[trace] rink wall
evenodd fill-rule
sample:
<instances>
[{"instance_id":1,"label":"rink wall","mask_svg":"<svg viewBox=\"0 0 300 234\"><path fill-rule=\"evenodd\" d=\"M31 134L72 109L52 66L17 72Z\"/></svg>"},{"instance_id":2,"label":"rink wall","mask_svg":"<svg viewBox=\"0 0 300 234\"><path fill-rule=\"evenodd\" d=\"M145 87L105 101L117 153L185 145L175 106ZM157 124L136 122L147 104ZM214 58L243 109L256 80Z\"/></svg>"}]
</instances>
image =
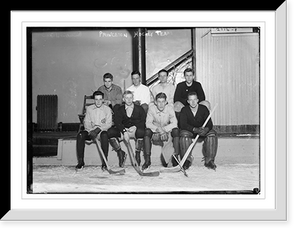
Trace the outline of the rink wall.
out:
<instances>
[{"instance_id":1,"label":"rink wall","mask_svg":"<svg viewBox=\"0 0 300 234\"><path fill-rule=\"evenodd\" d=\"M260 156L259 137L244 136L246 137L234 138L219 138L217 155L215 160L217 165L228 164L258 164L260 160ZM76 149L76 140L72 139L58 139L58 150L56 156L46 157L33 157L33 165L53 165L72 166L77 164ZM86 165L101 165L100 156L94 143L90 144L86 144L85 151L85 156L84 160ZM194 162L196 164L203 164L202 159L202 143L198 142L193 150ZM160 159L161 147L153 145L151 157L152 165L160 165ZM108 163L113 167L118 165L117 153L109 147ZM121 148L127 153L126 147L122 141L121 144ZM130 160L128 155L125 165L130 165ZM135 145L132 139L131 144L134 149ZM143 152L141 152L142 164L143 162Z\"/></svg>"}]
</instances>

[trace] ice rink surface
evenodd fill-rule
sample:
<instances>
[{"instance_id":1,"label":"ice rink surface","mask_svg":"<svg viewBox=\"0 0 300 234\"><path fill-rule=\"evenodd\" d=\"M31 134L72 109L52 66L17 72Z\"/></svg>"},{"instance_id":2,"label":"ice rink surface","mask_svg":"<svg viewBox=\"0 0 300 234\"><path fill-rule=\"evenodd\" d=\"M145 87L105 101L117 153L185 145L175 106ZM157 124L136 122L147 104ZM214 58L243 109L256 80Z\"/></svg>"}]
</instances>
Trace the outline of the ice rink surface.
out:
<instances>
[{"instance_id":1,"label":"ice rink surface","mask_svg":"<svg viewBox=\"0 0 300 234\"><path fill-rule=\"evenodd\" d=\"M193 165L187 171L188 178L181 171L171 173L161 172L159 176L153 177L140 176L130 164L129 156L127 158L125 166L126 173L122 175L109 174L108 172L101 169L99 155L94 155L95 161L99 165L86 165L83 170L75 172L76 159L75 152L72 145L73 151L65 151L68 157L72 155L74 165L48 165L34 164L33 169L33 193L183 193L187 192L192 193L212 191L238 191L247 190L251 191L255 188L260 188L260 177L261 173L260 162L264 158L260 155L259 142L259 138L247 137L241 138L220 138L219 143L218 152L215 161L217 167L216 171L204 167L202 160L202 143L197 143L192 153L194 157ZM157 149L153 149L153 154L151 157L152 165L149 171L156 171L162 168L158 155ZM115 151L109 157L109 163L112 169L119 169ZM86 161L92 156L87 150ZM143 155L141 157L143 164Z\"/></svg>"},{"instance_id":2,"label":"ice rink surface","mask_svg":"<svg viewBox=\"0 0 300 234\"><path fill-rule=\"evenodd\" d=\"M252 190L259 187L259 164L224 164L218 166L216 171L208 169L201 165L193 165L186 171L188 176L187 178L181 171L170 173L161 172L159 176L155 177L139 176L132 166L126 166L126 172L124 175L110 174L106 171L102 171L100 166L87 166L82 170L76 172L73 166L38 166L34 167L33 176L33 193L140 193L174 193L208 191L232 190L236 191L243 190ZM152 166L149 171L159 170L161 166Z\"/></svg>"}]
</instances>

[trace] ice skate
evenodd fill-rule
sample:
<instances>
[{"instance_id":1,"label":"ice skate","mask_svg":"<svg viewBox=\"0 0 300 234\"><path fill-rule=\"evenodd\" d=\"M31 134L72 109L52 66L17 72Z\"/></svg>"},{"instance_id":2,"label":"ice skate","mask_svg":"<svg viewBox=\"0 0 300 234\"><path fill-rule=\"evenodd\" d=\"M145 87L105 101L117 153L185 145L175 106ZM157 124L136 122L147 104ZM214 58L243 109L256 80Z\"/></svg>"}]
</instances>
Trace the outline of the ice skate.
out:
<instances>
[{"instance_id":1,"label":"ice skate","mask_svg":"<svg viewBox=\"0 0 300 234\"><path fill-rule=\"evenodd\" d=\"M209 169L211 169L216 170L217 166L215 165L214 161L210 160L212 161L208 161L210 162L204 164L204 166L208 168Z\"/></svg>"},{"instance_id":2,"label":"ice skate","mask_svg":"<svg viewBox=\"0 0 300 234\"><path fill-rule=\"evenodd\" d=\"M119 161L119 167L123 168L125 166L125 162L127 157L127 154L122 150L121 150L116 153L118 153Z\"/></svg>"},{"instance_id":3,"label":"ice skate","mask_svg":"<svg viewBox=\"0 0 300 234\"><path fill-rule=\"evenodd\" d=\"M83 170L84 166L84 163L78 163L75 168L76 171L81 170Z\"/></svg>"},{"instance_id":4,"label":"ice skate","mask_svg":"<svg viewBox=\"0 0 300 234\"><path fill-rule=\"evenodd\" d=\"M147 162L145 162L142 166L142 171L145 172L149 170L151 166L150 162L145 163Z\"/></svg>"}]
</instances>

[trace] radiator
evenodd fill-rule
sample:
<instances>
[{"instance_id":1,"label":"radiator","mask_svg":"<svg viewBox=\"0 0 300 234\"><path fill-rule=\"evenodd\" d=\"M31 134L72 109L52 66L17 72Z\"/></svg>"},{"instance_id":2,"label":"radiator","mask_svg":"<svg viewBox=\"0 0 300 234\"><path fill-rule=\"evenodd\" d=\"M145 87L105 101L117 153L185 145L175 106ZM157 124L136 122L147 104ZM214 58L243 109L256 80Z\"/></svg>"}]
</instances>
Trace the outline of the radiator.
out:
<instances>
[{"instance_id":1,"label":"radiator","mask_svg":"<svg viewBox=\"0 0 300 234\"><path fill-rule=\"evenodd\" d=\"M56 95L38 95L37 98L37 108L36 106L37 114L37 129L41 131L50 131L57 130L57 126L58 106L58 96Z\"/></svg>"}]
</instances>

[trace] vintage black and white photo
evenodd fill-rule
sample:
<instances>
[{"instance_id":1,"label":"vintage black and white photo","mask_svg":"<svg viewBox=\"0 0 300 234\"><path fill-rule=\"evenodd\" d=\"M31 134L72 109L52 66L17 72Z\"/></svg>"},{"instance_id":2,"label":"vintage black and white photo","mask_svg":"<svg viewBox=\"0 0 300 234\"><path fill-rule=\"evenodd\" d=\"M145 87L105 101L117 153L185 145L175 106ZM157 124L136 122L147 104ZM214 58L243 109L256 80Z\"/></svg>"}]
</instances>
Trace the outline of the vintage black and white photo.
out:
<instances>
[{"instance_id":1,"label":"vintage black and white photo","mask_svg":"<svg viewBox=\"0 0 300 234\"><path fill-rule=\"evenodd\" d=\"M214 26L208 27L27 27L27 92L27 116L29 120L27 136L30 140L27 148L28 180L27 192L35 194L77 193L122 194L217 194L258 194L261 189L260 115L261 99L261 28L256 26L218 27Z\"/></svg>"}]
</instances>

